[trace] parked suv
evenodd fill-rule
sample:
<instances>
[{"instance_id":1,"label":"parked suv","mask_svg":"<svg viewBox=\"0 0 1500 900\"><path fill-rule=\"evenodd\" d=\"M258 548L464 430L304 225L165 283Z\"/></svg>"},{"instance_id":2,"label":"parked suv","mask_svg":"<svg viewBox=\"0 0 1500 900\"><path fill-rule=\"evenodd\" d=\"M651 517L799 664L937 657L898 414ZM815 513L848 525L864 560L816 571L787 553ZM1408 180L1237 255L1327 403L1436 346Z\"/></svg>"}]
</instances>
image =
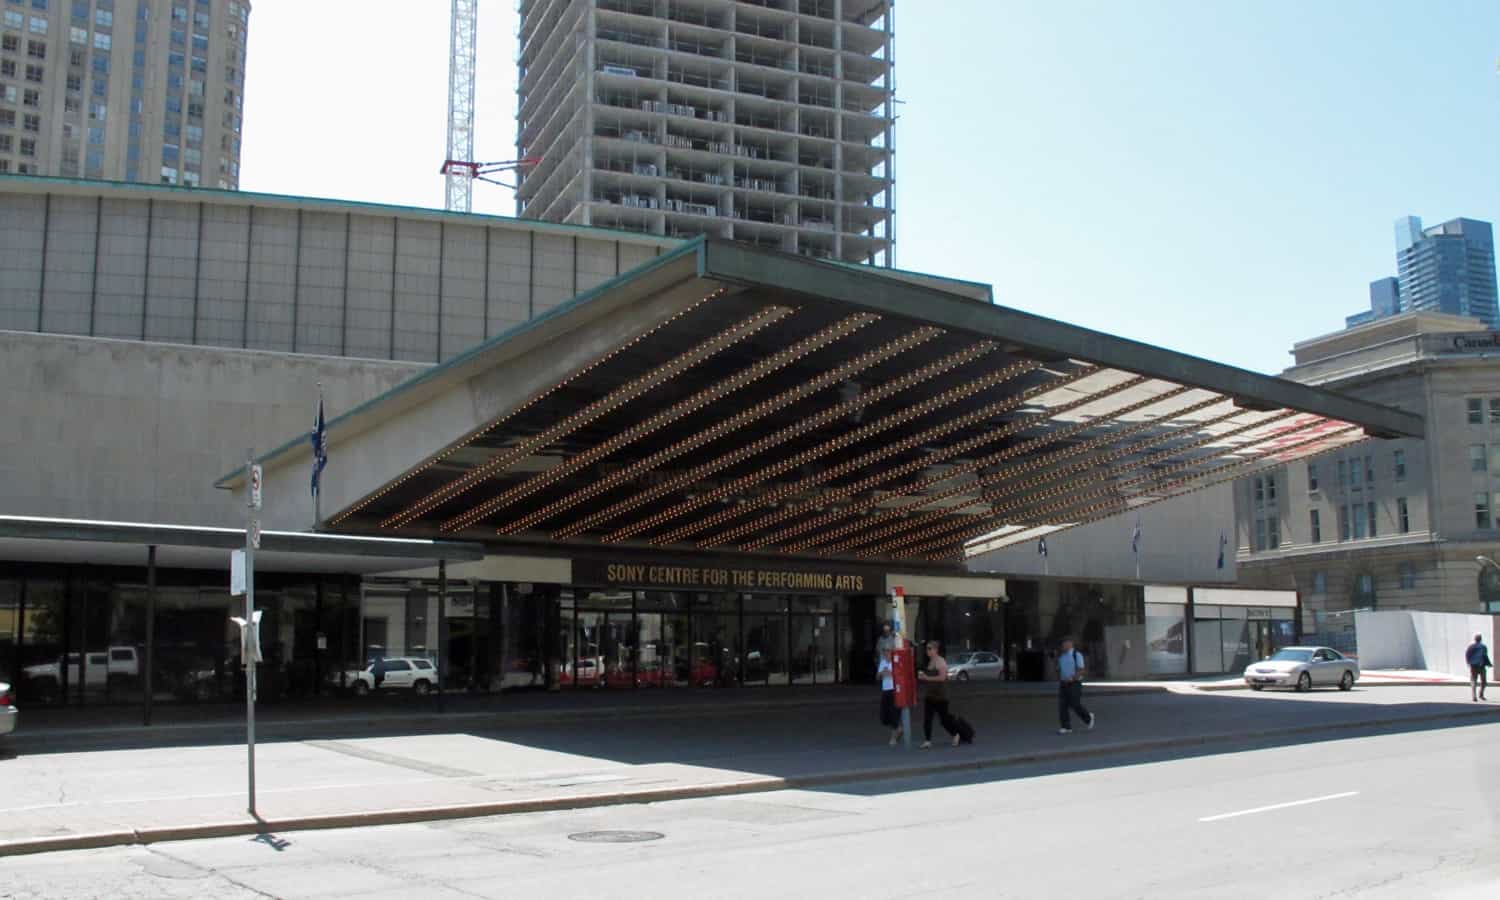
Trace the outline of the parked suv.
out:
<instances>
[{"instance_id":1,"label":"parked suv","mask_svg":"<svg viewBox=\"0 0 1500 900\"><path fill-rule=\"evenodd\" d=\"M395 657L376 660L363 669L345 672L345 680L357 695L365 695L377 689L410 689L420 695L425 695L438 686L438 673L432 661L422 657Z\"/></svg>"},{"instance_id":2,"label":"parked suv","mask_svg":"<svg viewBox=\"0 0 1500 900\"><path fill-rule=\"evenodd\" d=\"M138 678L141 671L137 648L130 646L114 646L102 651L90 651L85 654L71 652L66 655L67 681L70 690L76 690L79 684L89 691L102 689L118 681ZM28 689L38 697L48 699L55 698L61 689L63 660L24 667L24 672Z\"/></svg>"}]
</instances>

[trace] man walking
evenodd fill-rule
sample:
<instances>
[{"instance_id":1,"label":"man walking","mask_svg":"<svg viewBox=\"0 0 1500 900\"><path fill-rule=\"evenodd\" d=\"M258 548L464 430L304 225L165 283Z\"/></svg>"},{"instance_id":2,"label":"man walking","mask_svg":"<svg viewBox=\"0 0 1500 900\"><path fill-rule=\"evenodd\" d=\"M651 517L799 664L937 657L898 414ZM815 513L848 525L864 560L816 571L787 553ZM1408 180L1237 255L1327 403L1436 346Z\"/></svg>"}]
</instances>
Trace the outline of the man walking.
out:
<instances>
[{"instance_id":1,"label":"man walking","mask_svg":"<svg viewBox=\"0 0 1500 900\"><path fill-rule=\"evenodd\" d=\"M1094 728L1096 719L1082 704L1082 693L1085 664L1083 654L1075 649L1072 639L1065 638L1062 642L1057 660L1059 683L1059 734L1071 734L1070 710L1084 720L1089 731Z\"/></svg>"},{"instance_id":2,"label":"man walking","mask_svg":"<svg viewBox=\"0 0 1500 900\"><path fill-rule=\"evenodd\" d=\"M1476 634L1473 643L1467 647L1465 656L1470 672L1471 700L1475 702L1485 700L1485 692L1487 685L1486 668L1492 666L1486 646L1483 642L1481 634Z\"/></svg>"}]
</instances>

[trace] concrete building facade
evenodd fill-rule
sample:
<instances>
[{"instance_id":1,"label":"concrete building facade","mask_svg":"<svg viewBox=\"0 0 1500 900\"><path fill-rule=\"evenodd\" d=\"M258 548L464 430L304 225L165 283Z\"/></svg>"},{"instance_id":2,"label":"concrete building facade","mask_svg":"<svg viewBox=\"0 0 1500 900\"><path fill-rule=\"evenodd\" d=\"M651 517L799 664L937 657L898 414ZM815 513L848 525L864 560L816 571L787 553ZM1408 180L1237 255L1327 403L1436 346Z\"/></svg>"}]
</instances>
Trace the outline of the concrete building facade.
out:
<instances>
[{"instance_id":1,"label":"concrete building facade","mask_svg":"<svg viewBox=\"0 0 1500 900\"><path fill-rule=\"evenodd\" d=\"M1253 587L1296 589L1303 596L1304 630L1332 641L1352 632L1357 609L1400 609L1476 613L1500 597L1500 590L1482 586L1476 555L1493 555L1500 533L1500 335L1473 319L1413 311L1296 344L1295 363L1283 376L1423 415L1426 435L1421 439L1373 440L1296 462L1235 483L1239 584Z\"/></svg>"},{"instance_id":2,"label":"concrete building facade","mask_svg":"<svg viewBox=\"0 0 1500 900\"><path fill-rule=\"evenodd\" d=\"M227 188L238 188L250 0L53 0L49 3L5 0L0 15L0 172Z\"/></svg>"},{"instance_id":3,"label":"concrete building facade","mask_svg":"<svg viewBox=\"0 0 1500 900\"><path fill-rule=\"evenodd\" d=\"M427 363L445 360L675 246L677 241L645 235L338 201L12 177L0 180L0 329Z\"/></svg>"},{"instance_id":4,"label":"concrete building facade","mask_svg":"<svg viewBox=\"0 0 1500 900\"><path fill-rule=\"evenodd\" d=\"M614 227L670 236L713 235L822 258L894 265L893 3L875 0L528 0L520 5L518 157L528 161L517 194L518 214L528 218Z\"/></svg>"}]
</instances>

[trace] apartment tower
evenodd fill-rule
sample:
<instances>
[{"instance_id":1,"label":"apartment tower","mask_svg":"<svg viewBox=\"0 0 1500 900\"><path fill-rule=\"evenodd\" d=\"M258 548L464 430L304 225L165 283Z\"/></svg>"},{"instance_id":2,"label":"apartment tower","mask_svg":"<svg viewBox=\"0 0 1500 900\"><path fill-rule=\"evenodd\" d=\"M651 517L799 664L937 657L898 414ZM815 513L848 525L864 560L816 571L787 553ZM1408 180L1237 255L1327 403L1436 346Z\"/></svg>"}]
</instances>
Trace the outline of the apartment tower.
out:
<instances>
[{"instance_id":1,"label":"apartment tower","mask_svg":"<svg viewBox=\"0 0 1500 900\"><path fill-rule=\"evenodd\" d=\"M518 215L535 219L618 228L669 236L712 235L816 257L889 266L893 264L893 1L869 0L521 0L520 21L518 156L527 161L517 195Z\"/></svg>"},{"instance_id":2,"label":"apartment tower","mask_svg":"<svg viewBox=\"0 0 1500 900\"><path fill-rule=\"evenodd\" d=\"M230 189L238 187L247 24L251 5L247 0L0 0L0 172L139 182L198 185Z\"/></svg>"},{"instance_id":3,"label":"apartment tower","mask_svg":"<svg viewBox=\"0 0 1500 900\"><path fill-rule=\"evenodd\" d=\"M1397 221L1395 229L1398 271L1402 311L1427 311L1478 318L1489 326L1497 325L1497 286L1493 232L1491 223L1460 217L1424 229L1419 217L1407 216Z\"/></svg>"}]
</instances>

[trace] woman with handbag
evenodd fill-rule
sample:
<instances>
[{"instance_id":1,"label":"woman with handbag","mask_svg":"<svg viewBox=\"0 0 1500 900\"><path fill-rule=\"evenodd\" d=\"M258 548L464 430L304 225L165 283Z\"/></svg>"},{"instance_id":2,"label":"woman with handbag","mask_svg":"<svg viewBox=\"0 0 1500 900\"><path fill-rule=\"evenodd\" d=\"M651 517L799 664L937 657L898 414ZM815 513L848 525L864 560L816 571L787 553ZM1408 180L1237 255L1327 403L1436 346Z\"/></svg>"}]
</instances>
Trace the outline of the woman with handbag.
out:
<instances>
[{"instance_id":1,"label":"woman with handbag","mask_svg":"<svg viewBox=\"0 0 1500 900\"><path fill-rule=\"evenodd\" d=\"M934 717L940 718L944 728L952 737L952 745L957 748L963 739L958 722L951 712L947 690L948 670L946 661L940 653L939 643L929 640L926 644L927 668L916 673L918 680L924 683L924 739L920 749L930 749Z\"/></svg>"}]
</instances>

